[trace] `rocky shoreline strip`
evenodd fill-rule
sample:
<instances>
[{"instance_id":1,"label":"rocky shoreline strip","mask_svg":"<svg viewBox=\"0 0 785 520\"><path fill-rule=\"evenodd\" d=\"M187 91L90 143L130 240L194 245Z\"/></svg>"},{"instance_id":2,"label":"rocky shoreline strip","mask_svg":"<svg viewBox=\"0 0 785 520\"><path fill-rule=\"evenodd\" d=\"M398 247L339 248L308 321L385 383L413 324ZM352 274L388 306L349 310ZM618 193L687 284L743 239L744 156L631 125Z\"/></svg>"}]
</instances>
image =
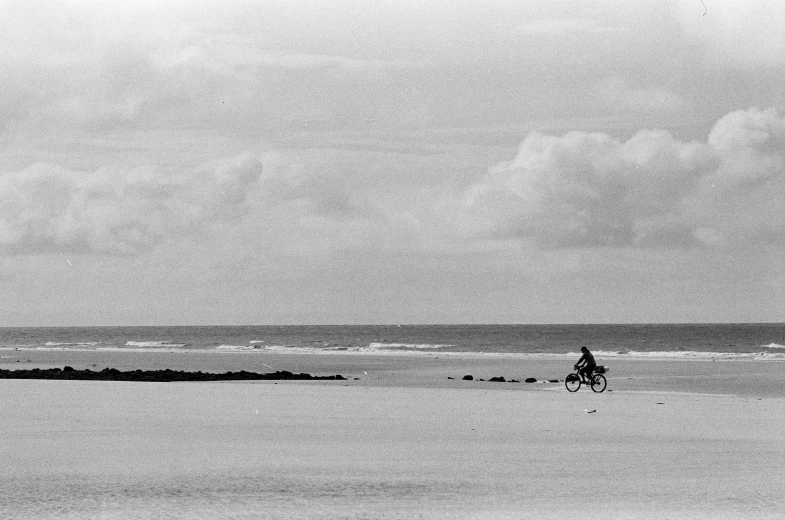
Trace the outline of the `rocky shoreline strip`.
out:
<instances>
[{"instance_id":1,"label":"rocky shoreline strip","mask_svg":"<svg viewBox=\"0 0 785 520\"><path fill-rule=\"evenodd\" d=\"M58 368L21 370L6 370L0 369L0 379L31 379L76 380L123 381L158 382L203 381L269 380L347 380L342 375L316 376L305 373L296 374L288 371L277 371L273 373L258 373L245 371L220 373L176 371L168 369L162 370L144 370L122 371L110 367L99 371L93 371L89 369L79 370L66 365L63 369Z\"/></svg>"}]
</instances>

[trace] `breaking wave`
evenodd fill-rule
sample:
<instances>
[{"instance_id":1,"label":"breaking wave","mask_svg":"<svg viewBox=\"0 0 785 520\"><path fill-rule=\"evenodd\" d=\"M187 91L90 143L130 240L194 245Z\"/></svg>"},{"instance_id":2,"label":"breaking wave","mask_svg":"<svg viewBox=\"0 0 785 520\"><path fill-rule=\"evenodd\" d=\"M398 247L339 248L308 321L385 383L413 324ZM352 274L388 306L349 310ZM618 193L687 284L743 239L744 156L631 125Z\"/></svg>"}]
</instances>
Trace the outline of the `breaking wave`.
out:
<instances>
[{"instance_id":1,"label":"breaking wave","mask_svg":"<svg viewBox=\"0 0 785 520\"><path fill-rule=\"evenodd\" d=\"M169 341L127 341L124 345L128 347L141 348L181 348L187 346L186 344L182 343L176 343Z\"/></svg>"},{"instance_id":2,"label":"breaking wave","mask_svg":"<svg viewBox=\"0 0 785 520\"><path fill-rule=\"evenodd\" d=\"M785 353L758 352L751 352L747 353L737 352L722 352L680 351L608 351L596 350L592 352L595 357L638 358L692 359L701 360L723 359L728 360L785 360ZM772 346L773 344L763 348L785 348L785 346ZM580 352L574 352L567 355L570 356L580 356Z\"/></svg>"},{"instance_id":3,"label":"breaking wave","mask_svg":"<svg viewBox=\"0 0 785 520\"><path fill-rule=\"evenodd\" d=\"M448 348L455 347L455 345L441 344L418 344L396 343L384 343L374 342L369 344L365 349L370 351L375 350L387 350L391 349L414 350L425 350L441 348Z\"/></svg>"},{"instance_id":4,"label":"breaking wave","mask_svg":"<svg viewBox=\"0 0 785 520\"><path fill-rule=\"evenodd\" d=\"M49 341L44 344L45 347L75 348L84 347L89 347L94 346L100 344L97 342L55 342Z\"/></svg>"},{"instance_id":5,"label":"breaking wave","mask_svg":"<svg viewBox=\"0 0 785 520\"><path fill-rule=\"evenodd\" d=\"M261 350L265 348L261 346L253 344L255 345L222 345L215 347L216 350L231 351L248 351Z\"/></svg>"},{"instance_id":6,"label":"breaking wave","mask_svg":"<svg viewBox=\"0 0 785 520\"><path fill-rule=\"evenodd\" d=\"M215 347L216 350L227 351L243 351L299 353L319 353L342 352L367 353L402 352L408 352L431 351L435 349L455 347L454 345L440 344L424 344L390 343L372 342L367 346L342 346L335 344L328 346L307 346L285 345L262 345L260 341L251 341L249 345L222 345Z\"/></svg>"},{"instance_id":7,"label":"breaking wave","mask_svg":"<svg viewBox=\"0 0 785 520\"><path fill-rule=\"evenodd\" d=\"M471 358L482 357L574 359L580 357L580 352L556 353L532 353L459 351L433 351L438 348L450 346L429 344L424 345L384 343L372 343L365 347L343 346L319 347L304 347L292 345L220 345L214 349L225 352L261 352L285 354L347 354L428 356L435 355L447 357L460 357ZM613 351L593 350L593 354L598 361L604 358L631 359L715 360L785 361L785 352L756 352L752 353L734 352L667 351Z\"/></svg>"}]
</instances>

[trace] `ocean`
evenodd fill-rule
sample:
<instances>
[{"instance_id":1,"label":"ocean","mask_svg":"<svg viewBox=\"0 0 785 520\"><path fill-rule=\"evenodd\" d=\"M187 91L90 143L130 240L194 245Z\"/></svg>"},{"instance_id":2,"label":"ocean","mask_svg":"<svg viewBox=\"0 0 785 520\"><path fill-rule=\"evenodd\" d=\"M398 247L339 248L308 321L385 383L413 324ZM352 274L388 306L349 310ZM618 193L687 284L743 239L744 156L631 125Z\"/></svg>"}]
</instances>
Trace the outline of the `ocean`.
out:
<instances>
[{"instance_id":1,"label":"ocean","mask_svg":"<svg viewBox=\"0 0 785 520\"><path fill-rule=\"evenodd\" d=\"M373 354L444 355L578 355L580 347L585 345L596 354L606 356L641 357L723 358L761 360L785 360L785 323L773 324L665 324L613 325L411 325L227 326L86 327L26 327L0 328L0 349L158 351L204 350L291 353Z\"/></svg>"}]
</instances>

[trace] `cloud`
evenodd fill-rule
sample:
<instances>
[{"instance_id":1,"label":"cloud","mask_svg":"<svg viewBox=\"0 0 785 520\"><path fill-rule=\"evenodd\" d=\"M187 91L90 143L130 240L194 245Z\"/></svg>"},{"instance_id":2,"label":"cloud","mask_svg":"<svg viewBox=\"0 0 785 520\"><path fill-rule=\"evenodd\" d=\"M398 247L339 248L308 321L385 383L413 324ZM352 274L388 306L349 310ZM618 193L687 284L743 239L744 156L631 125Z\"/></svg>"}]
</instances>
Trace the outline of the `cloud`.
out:
<instances>
[{"instance_id":1,"label":"cloud","mask_svg":"<svg viewBox=\"0 0 785 520\"><path fill-rule=\"evenodd\" d=\"M186 27L176 31L173 37L166 38L162 37L151 46L150 60L162 68L178 67L190 64L220 73L231 73L252 70L253 68L279 70L292 72L314 70L335 70L342 69L347 72L376 71L388 69L402 69L427 67L428 63L417 61L374 59L359 59L338 55L319 54L280 50L270 50L268 42L260 35L236 34L229 32L218 32L212 27Z\"/></svg>"},{"instance_id":2,"label":"cloud","mask_svg":"<svg viewBox=\"0 0 785 520\"><path fill-rule=\"evenodd\" d=\"M625 79L620 77L608 77L597 86L597 93L602 103L615 113L629 114L631 112L675 113L687 109L687 103L679 96L668 88L663 86L638 88L629 85Z\"/></svg>"},{"instance_id":3,"label":"cloud","mask_svg":"<svg viewBox=\"0 0 785 520\"><path fill-rule=\"evenodd\" d=\"M689 38L700 45L708 62L722 66L778 66L785 65L785 37L782 28L785 23L785 4L779 0L758 0L751 2L736 0L705 0L705 3L677 1L671 2L671 12Z\"/></svg>"},{"instance_id":4,"label":"cloud","mask_svg":"<svg viewBox=\"0 0 785 520\"><path fill-rule=\"evenodd\" d=\"M785 136L785 121L774 109L762 110L753 109L730 113L717 122L708 137L708 144L715 150L720 159L719 166L703 178L689 208L693 220L707 229L715 232L719 242L746 243L751 241L772 242L785 242Z\"/></svg>"},{"instance_id":5,"label":"cloud","mask_svg":"<svg viewBox=\"0 0 785 520\"><path fill-rule=\"evenodd\" d=\"M772 110L752 110L730 113L717 122L705 143L679 141L665 131L643 130L624 143L604 133L571 132L559 137L533 132L521 143L516 159L491 168L485 177L466 190L467 227L475 236L532 239L550 247L658 247L719 246L785 239L785 121Z\"/></svg>"},{"instance_id":6,"label":"cloud","mask_svg":"<svg viewBox=\"0 0 785 520\"><path fill-rule=\"evenodd\" d=\"M535 20L520 26L517 29L519 33L529 36L539 36L562 37L575 34L598 34L619 33L626 32L625 28L613 26L605 25L595 20L575 18L564 18L560 19L541 19Z\"/></svg>"},{"instance_id":7,"label":"cloud","mask_svg":"<svg viewBox=\"0 0 785 520\"><path fill-rule=\"evenodd\" d=\"M258 138L260 134L277 133L298 122L320 119L335 127L344 125L347 112L359 119L374 118L411 124L421 101L395 85L404 78L421 77L428 63L418 56L363 53L345 47L305 45L297 34L274 34L264 29L268 24L285 33L275 21L275 6L240 2L206 2L207 6L165 5L155 9L121 5L46 2L33 8L19 3L0 9L0 75L6 79L0 85L0 129L17 127L28 131L68 133L173 129L180 130L214 130ZM264 27L249 21L253 16L264 19Z\"/></svg>"},{"instance_id":8,"label":"cloud","mask_svg":"<svg viewBox=\"0 0 785 520\"><path fill-rule=\"evenodd\" d=\"M48 164L36 164L19 171L0 174L0 250L6 254L63 251L108 254L133 254L148 249L163 238L189 233L212 222L240 217L247 196L262 174L262 162L252 154L244 154L237 157L212 162L187 171L172 173L147 168L127 169L107 167L90 172L75 171Z\"/></svg>"}]
</instances>

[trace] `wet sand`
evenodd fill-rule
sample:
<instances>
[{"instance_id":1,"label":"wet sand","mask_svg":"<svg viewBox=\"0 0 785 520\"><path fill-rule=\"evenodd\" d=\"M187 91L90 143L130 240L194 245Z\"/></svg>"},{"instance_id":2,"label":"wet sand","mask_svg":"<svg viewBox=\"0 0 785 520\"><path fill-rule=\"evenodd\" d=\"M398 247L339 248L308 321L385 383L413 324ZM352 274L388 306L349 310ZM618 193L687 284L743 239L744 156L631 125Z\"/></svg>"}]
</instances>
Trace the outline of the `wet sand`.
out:
<instances>
[{"instance_id":1,"label":"wet sand","mask_svg":"<svg viewBox=\"0 0 785 520\"><path fill-rule=\"evenodd\" d=\"M521 381L533 377L540 382L555 379L563 380L577 359L562 356L445 355L289 354L254 352L181 351L171 352L29 350L1 350L0 355L0 369L61 368L67 365L79 369L159 370L164 369L219 372L247 370L262 373L283 370L320 375L342 374L356 384L372 386L463 388L486 388L516 390L545 389L539 385L506 385L497 383L482 383L476 380L500 376ZM598 364L610 367L606 377L611 391L656 391L737 395L751 397L785 397L785 363L764 361L611 358L597 358ZM472 375L474 379L470 386L461 380L464 375Z\"/></svg>"},{"instance_id":2,"label":"wet sand","mask_svg":"<svg viewBox=\"0 0 785 520\"><path fill-rule=\"evenodd\" d=\"M0 368L68 365L77 368L212 370L287 370L318 375L342 374L351 380L318 382L160 383L0 380L2 489L0 516L19 518L492 518L562 518L570 514L588 518L779 518L785 506L781 484L785 479L785 412L780 363L649 360L599 360L610 367L608 391L597 395L584 388L570 395L561 383L497 383L460 380L467 373L477 378L563 379L574 360L546 358L538 359L326 355L275 355L252 353L154 353L2 351Z\"/></svg>"}]
</instances>

